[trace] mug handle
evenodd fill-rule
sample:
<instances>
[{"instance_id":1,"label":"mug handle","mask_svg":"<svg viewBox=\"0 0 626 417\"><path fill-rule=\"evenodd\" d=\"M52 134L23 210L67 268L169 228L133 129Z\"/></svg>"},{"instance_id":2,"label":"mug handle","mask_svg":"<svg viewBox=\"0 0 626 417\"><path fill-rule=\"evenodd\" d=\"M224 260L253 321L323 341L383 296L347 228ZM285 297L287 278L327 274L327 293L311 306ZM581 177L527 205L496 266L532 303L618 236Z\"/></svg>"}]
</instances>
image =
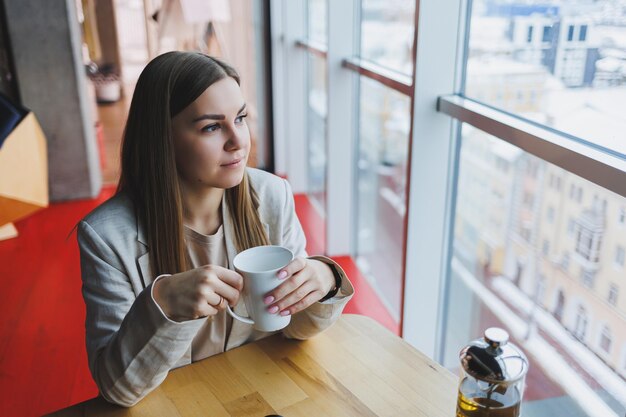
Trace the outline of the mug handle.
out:
<instances>
[{"instance_id":1,"label":"mug handle","mask_svg":"<svg viewBox=\"0 0 626 417\"><path fill-rule=\"evenodd\" d=\"M240 316L233 311L229 305L227 305L227 311L230 316L242 322L247 324L254 325L255 322L252 319L245 317Z\"/></svg>"}]
</instances>

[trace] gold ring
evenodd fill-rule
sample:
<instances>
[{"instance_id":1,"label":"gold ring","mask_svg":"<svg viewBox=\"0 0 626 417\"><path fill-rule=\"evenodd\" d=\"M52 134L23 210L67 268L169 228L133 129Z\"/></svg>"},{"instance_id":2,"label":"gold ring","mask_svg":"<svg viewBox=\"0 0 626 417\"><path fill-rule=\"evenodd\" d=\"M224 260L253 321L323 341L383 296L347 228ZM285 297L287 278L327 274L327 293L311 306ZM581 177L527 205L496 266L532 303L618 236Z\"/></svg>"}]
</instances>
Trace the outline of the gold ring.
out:
<instances>
[{"instance_id":1,"label":"gold ring","mask_svg":"<svg viewBox=\"0 0 626 417\"><path fill-rule=\"evenodd\" d=\"M220 298L217 304L209 304L212 306L219 309L219 308L224 300L223 296L222 296L218 294L215 295L218 295Z\"/></svg>"}]
</instances>

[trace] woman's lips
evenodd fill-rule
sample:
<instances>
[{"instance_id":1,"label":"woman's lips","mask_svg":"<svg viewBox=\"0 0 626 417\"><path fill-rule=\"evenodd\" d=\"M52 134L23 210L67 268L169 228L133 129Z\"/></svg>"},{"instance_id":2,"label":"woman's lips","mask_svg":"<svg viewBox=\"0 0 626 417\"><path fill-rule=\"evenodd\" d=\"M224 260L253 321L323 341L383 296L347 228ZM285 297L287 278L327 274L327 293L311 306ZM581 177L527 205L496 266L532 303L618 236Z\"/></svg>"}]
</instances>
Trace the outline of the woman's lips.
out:
<instances>
[{"instance_id":1,"label":"woman's lips","mask_svg":"<svg viewBox=\"0 0 626 417\"><path fill-rule=\"evenodd\" d=\"M243 160L243 158L240 158L229 163L223 164L220 166L227 168L236 168L240 166Z\"/></svg>"}]
</instances>

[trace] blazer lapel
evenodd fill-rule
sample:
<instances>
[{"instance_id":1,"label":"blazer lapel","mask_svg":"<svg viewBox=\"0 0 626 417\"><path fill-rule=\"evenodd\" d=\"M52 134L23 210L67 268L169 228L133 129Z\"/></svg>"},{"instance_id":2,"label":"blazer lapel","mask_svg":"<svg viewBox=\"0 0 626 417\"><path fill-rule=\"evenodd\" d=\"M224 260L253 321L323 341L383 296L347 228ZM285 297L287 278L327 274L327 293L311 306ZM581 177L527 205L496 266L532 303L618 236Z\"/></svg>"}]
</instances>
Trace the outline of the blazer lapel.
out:
<instances>
[{"instance_id":1,"label":"blazer lapel","mask_svg":"<svg viewBox=\"0 0 626 417\"><path fill-rule=\"evenodd\" d=\"M137 233L137 240L145 246L148 247L147 238L145 232L145 228L143 224L143 222L140 216L136 215Z\"/></svg>"},{"instance_id":2,"label":"blazer lapel","mask_svg":"<svg viewBox=\"0 0 626 417\"><path fill-rule=\"evenodd\" d=\"M150 285L156 277L152 275L150 264L149 252L142 255L137 259L137 263L141 273L141 277L143 282L144 288Z\"/></svg>"},{"instance_id":3,"label":"blazer lapel","mask_svg":"<svg viewBox=\"0 0 626 417\"><path fill-rule=\"evenodd\" d=\"M137 264L139 269L141 273L141 278L143 282L144 288L151 284L155 278L152 274L150 264L149 251L147 251L137 259ZM147 236L146 238L145 229L142 220L139 215L137 218L137 240L142 244L148 249Z\"/></svg>"}]
</instances>

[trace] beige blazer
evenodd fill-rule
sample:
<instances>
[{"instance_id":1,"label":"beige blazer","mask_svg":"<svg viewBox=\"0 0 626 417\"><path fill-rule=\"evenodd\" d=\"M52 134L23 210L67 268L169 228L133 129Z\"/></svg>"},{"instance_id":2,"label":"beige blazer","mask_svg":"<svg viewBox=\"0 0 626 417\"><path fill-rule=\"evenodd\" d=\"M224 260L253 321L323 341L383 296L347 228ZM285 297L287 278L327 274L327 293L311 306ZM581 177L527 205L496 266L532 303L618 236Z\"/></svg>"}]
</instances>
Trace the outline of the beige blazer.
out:
<instances>
[{"instance_id":1,"label":"beige blazer","mask_svg":"<svg viewBox=\"0 0 626 417\"><path fill-rule=\"evenodd\" d=\"M191 341L207 318L179 323L169 320L155 303L151 293L154 276L151 271L146 237L140 221L136 218L131 200L125 194L118 194L97 208L79 223L78 231L84 299L86 304L86 343L90 370L102 396L111 402L126 406L135 404L163 381L170 369L191 363ZM249 178L260 199L259 212L271 244L285 246L293 251L296 256L305 256L305 237L295 212L293 196L288 182L274 175L255 169L248 169ZM338 318L354 290L342 269L327 257L314 257L335 266L342 277L342 285L338 295L322 303L317 303L293 316L290 325L282 331L289 338L306 339L326 329ZM235 320L228 338L227 350L269 335L253 330L251 326ZM237 252L233 243L233 224L225 198L222 202L224 234L229 267L233 270L232 261ZM237 313L247 315L242 301L234 308Z\"/></svg>"}]
</instances>

